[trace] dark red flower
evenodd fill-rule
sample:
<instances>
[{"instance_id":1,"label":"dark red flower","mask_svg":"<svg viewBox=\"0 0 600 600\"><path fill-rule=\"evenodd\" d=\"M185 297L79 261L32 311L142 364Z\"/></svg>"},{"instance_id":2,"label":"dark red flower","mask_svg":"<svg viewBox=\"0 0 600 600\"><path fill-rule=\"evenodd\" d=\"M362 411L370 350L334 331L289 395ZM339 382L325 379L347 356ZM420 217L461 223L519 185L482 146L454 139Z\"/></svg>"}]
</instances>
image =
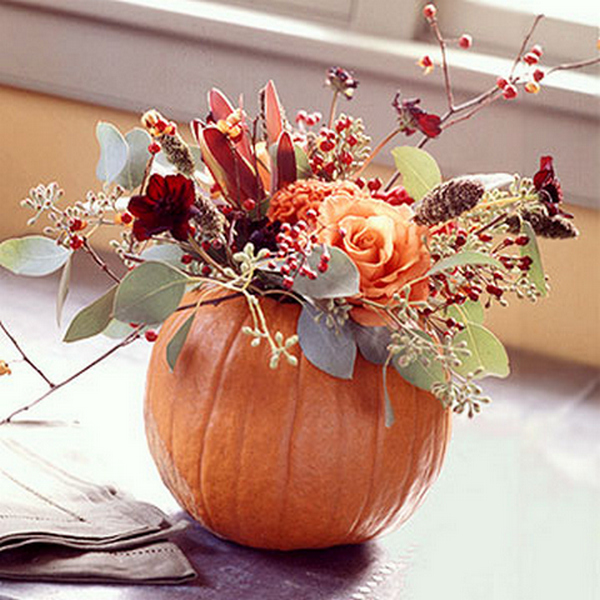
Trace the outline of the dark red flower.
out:
<instances>
[{"instance_id":1,"label":"dark red flower","mask_svg":"<svg viewBox=\"0 0 600 600\"><path fill-rule=\"evenodd\" d=\"M337 92L343 94L348 100L352 99L355 91L359 84L358 80L356 80L350 72L340 67L332 67L328 70L326 84Z\"/></svg>"},{"instance_id":2,"label":"dark red flower","mask_svg":"<svg viewBox=\"0 0 600 600\"><path fill-rule=\"evenodd\" d=\"M410 136L418 130L428 137L437 137L441 132L441 118L437 115L428 113L419 107L420 99L402 100L400 91L396 95L392 104L397 112L400 130L408 136Z\"/></svg>"},{"instance_id":3,"label":"dark red flower","mask_svg":"<svg viewBox=\"0 0 600 600\"><path fill-rule=\"evenodd\" d=\"M535 188L539 195L541 202L543 202L550 217L560 213L564 214L559 205L563 200L563 195L560 183L554 172L553 163L553 158L550 156L543 156L540 160L540 168L533 178L533 183Z\"/></svg>"},{"instance_id":4,"label":"dark red flower","mask_svg":"<svg viewBox=\"0 0 600 600\"><path fill-rule=\"evenodd\" d=\"M131 198L128 205L128 210L135 218L133 229L134 236L139 242L148 239L153 235L167 231L176 239L182 241L187 239L191 231L189 221L193 214L193 207L195 199L194 183L182 174L162 176L154 173L150 178L145 195L139 195Z\"/></svg>"}]
</instances>

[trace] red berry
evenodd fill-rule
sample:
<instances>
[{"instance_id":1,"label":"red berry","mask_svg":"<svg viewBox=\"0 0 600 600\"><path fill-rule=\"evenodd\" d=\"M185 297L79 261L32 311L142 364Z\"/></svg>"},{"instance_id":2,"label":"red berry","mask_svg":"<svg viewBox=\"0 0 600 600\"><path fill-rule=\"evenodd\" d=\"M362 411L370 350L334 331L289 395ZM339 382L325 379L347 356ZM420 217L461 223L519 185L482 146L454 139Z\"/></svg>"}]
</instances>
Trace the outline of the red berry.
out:
<instances>
[{"instance_id":1,"label":"red berry","mask_svg":"<svg viewBox=\"0 0 600 600\"><path fill-rule=\"evenodd\" d=\"M233 209L230 205L224 204L225 205L220 205L219 207L223 215L227 216L231 214L233 210Z\"/></svg>"},{"instance_id":2,"label":"red berry","mask_svg":"<svg viewBox=\"0 0 600 600\"><path fill-rule=\"evenodd\" d=\"M426 5L423 9L423 13L424 17L428 19L432 19L436 16L437 10L436 6L431 3Z\"/></svg>"},{"instance_id":3,"label":"red berry","mask_svg":"<svg viewBox=\"0 0 600 600\"><path fill-rule=\"evenodd\" d=\"M305 122L306 122L308 116L306 111L304 110L300 110L297 114L295 119L296 123Z\"/></svg>"},{"instance_id":4,"label":"red berry","mask_svg":"<svg viewBox=\"0 0 600 600\"><path fill-rule=\"evenodd\" d=\"M161 148L160 144L156 142L152 142L148 147L148 151L152 154L154 155L160 152Z\"/></svg>"},{"instance_id":5,"label":"red berry","mask_svg":"<svg viewBox=\"0 0 600 600\"><path fill-rule=\"evenodd\" d=\"M356 145L358 143L358 139L352 134L346 138L347 143L352 147Z\"/></svg>"},{"instance_id":6,"label":"red berry","mask_svg":"<svg viewBox=\"0 0 600 600\"><path fill-rule=\"evenodd\" d=\"M458 43L461 48L465 49L469 49L472 45L473 41L472 38L473 37L468 34L463 34L459 39Z\"/></svg>"},{"instance_id":7,"label":"red berry","mask_svg":"<svg viewBox=\"0 0 600 600\"><path fill-rule=\"evenodd\" d=\"M324 152L329 152L335 148L335 144L326 138L325 140L321 141L319 145L319 149Z\"/></svg>"},{"instance_id":8,"label":"red berry","mask_svg":"<svg viewBox=\"0 0 600 600\"><path fill-rule=\"evenodd\" d=\"M353 162L353 155L348 152L344 152L341 156L340 158L343 164L347 166L351 165Z\"/></svg>"},{"instance_id":9,"label":"red berry","mask_svg":"<svg viewBox=\"0 0 600 600\"><path fill-rule=\"evenodd\" d=\"M243 203L243 208L247 211L252 211L256 206L256 201L252 199L248 198Z\"/></svg>"},{"instance_id":10,"label":"red berry","mask_svg":"<svg viewBox=\"0 0 600 600\"><path fill-rule=\"evenodd\" d=\"M283 278L283 280L282 284L285 289L291 289L293 285L294 281L293 277L287 276Z\"/></svg>"},{"instance_id":11,"label":"red berry","mask_svg":"<svg viewBox=\"0 0 600 600\"><path fill-rule=\"evenodd\" d=\"M157 332L153 330L147 330L144 335L146 340L149 342L154 342L157 340L158 336Z\"/></svg>"},{"instance_id":12,"label":"red berry","mask_svg":"<svg viewBox=\"0 0 600 600\"><path fill-rule=\"evenodd\" d=\"M524 246L528 244L529 242L529 237L526 235L521 235L516 238L515 237L514 243L519 246Z\"/></svg>"},{"instance_id":13,"label":"red berry","mask_svg":"<svg viewBox=\"0 0 600 600\"><path fill-rule=\"evenodd\" d=\"M383 185L382 179L378 178L373 178L375 179L371 179L367 182L367 186L370 192L375 192L379 190Z\"/></svg>"},{"instance_id":14,"label":"red berry","mask_svg":"<svg viewBox=\"0 0 600 600\"><path fill-rule=\"evenodd\" d=\"M503 96L505 99L510 100L516 98L517 94L517 88L513 85L509 83L504 89Z\"/></svg>"},{"instance_id":15,"label":"red berry","mask_svg":"<svg viewBox=\"0 0 600 600\"><path fill-rule=\"evenodd\" d=\"M536 69L533 74L533 79L537 82L539 82L544 78L545 74L541 69Z\"/></svg>"},{"instance_id":16,"label":"red berry","mask_svg":"<svg viewBox=\"0 0 600 600\"><path fill-rule=\"evenodd\" d=\"M488 284L486 287L486 290L489 294L499 298L503 295L503 290L499 287L492 284Z\"/></svg>"},{"instance_id":17,"label":"red berry","mask_svg":"<svg viewBox=\"0 0 600 600\"><path fill-rule=\"evenodd\" d=\"M530 66L538 63L540 57L536 54L532 52L529 52L523 56L523 61Z\"/></svg>"},{"instance_id":18,"label":"red berry","mask_svg":"<svg viewBox=\"0 0 600 600\"><path fill-rule=\"evenodd\" d=\"M483 232L479 234L478 235L478 239L483 242L490 242L493 240L493 236L490 234Z\"/></svg>"},{"instance_id":19,"label":"red berry","mask_svg":"<svg viewBox=\"0 0 600 600\"><path fill-rule=\"evenodd\" d=\"M324 261L321 259L318 265L318 269L320 273L323 273L327 271L329 267L329 263L326 261Z\"/></svg>"},{"instance_id":20,"label":"red berry","mask_svg":"<svg viewBox=\"0 0 600 600\"><path fill-rule=\"evenodd\" d=\"M69 223L69 228L71 232L79 231L84 228L82 220L78 218L72 218Z\"/></svg>"},{"instance_id":21,"label":"red berry","mask_svg":"<svg viewBox=\"0 0 600 600\"><path fill-rule=\"evenodd\" d=\"M498 77L496 83L497 87L501 89L505 89L507 87L508 83L508 82L505 78L501 77Z\"/></svg>"},{"instance_id":22,"label":"red berry","mask_svg":"<svg viewBox=\"0 0 600 600\"><path fill-rule=\"evenodd\" d=\"M84 239L79 236L74 236L69 240L69 245L72 250L77 250L81 248L84 244Z\"/></svg>"},{"instance_id":23,"label":"red berry","mask_svg":"<svg viewBox=\"0 0 600 600\"><path fill-rule=\"evenodd\" d=\"M323 166L323 169L327 175L332 176L335 169L335 163L331 162L328 163Z\"/></svg>"},{"instance_id":24,"label":"red berry","mask_svg":"<svg viewBox=\"0 0 600 600\"><path fill-rule=\"evenodd\" d=\"M130 213L126 212L125 212L120 215L120 219L123 224L128 224L132 222L133 221L133 217Z\"/></svg>"},{"instance_id":25,"label":"red berry","mask_svg":"<svg viewBox=\"0 0 600 600\"><path fill-rule=\"evenodd\" d=\"M536 44L530 49L530 53L532 53L538 56L538 58L541 58L543 54L543 50L541 45L537 44Z\"/></svg>"},{"instance_id":26,"label":"red berry","mask_svg":"<svg viewBox=\"0 0 600 600\"><path fill-rule=\"evenodd\" d=\"M204 264L201 270L201 272L204 277L208 277L211 273L211 266Z\"/></svg>"},{"instance_id":27,"label":"red berry","mask_svg":"<svg viewBox=\"0 0 600 600\"><path fill-rule=\"evenodd\" d=\"M189 254L183 254L180 259L182 263L186 265L191 263L193 259L193 256Z\"/></svg>"}]
</instances>

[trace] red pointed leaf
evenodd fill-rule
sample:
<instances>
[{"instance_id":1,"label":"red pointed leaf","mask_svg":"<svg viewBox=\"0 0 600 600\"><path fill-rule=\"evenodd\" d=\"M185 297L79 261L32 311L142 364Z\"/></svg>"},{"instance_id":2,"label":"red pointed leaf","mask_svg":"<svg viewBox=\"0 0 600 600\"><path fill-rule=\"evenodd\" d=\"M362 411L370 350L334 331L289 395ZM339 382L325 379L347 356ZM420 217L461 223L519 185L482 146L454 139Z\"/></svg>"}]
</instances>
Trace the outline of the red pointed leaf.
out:
<instances>
[{"instance_id":1,"label":"red pointed leaf","mask_svg":"<svg viewBox=\"0 0 600 600\"><path fill-rule=\"evenodd\" d=\"M280 135L277 145L276 164L276 171L273 179L274 191L279 189L290 183L296 181L297 177L297 172L295 152L293 143L290 134L284 131Z\"/></svg>"},{"instance_id":2,"label":"red pointed leaf","mask_svg":"<svg viewBox=\"0 0 600 600\"><path fill-rule=\"evenodd\" d=\"M274 82L270 79L264 88L265 108L265 116L267 135L267 141L270 146L278 140L283 128L283 113Z\"/></svg>"},{"instance_id":3,"label":"red pointed leaf","mask_svg":"<svg viewBox=\"0 0 600 600\"><path fill-rule=\"evenodd\" d=\"M208 103L211 114L215 121L226 119L234 110L233 106L230 103L225 95L219 90L213 87L208 93Z\"/></svg>"}]
</instances>

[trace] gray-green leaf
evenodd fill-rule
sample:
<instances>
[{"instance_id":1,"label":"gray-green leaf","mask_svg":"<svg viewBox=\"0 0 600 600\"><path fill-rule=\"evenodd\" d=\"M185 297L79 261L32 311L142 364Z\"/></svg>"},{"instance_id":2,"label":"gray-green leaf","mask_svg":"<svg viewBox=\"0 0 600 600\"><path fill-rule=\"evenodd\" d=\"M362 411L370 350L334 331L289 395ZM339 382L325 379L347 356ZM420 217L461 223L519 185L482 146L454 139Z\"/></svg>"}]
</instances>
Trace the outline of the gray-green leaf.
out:
<instances>
[{"instance_id":1,"label":"gray-green leaf","mask_svg":"<svg viewBox=\"0 0 600 600\"><path fill-rule=\"evenodd\" d=\"M402 184L410 196L418 202L429 190L441 183L442 179L440 170L434 158L424 150L408 146L401 146L393 149L392 153L395 163L396 169L402 174Z\"/></svg>"},{"instance_id":2,"label":"gray-green leaf","mask_svg":"<svg viewBox=\"0 0 600 600\"><path fill-rule=\"evenodd\" d=\"M60 328L63 308L69 291L70 278L71 274L72 257L70 256L63 267L58 287L56 305L56 315L57 323Z\"/></svg>"},{"instance_id":3,"label":"gray-green leaf","mask_svg":"<svg viewBox=\"0 0 600 600\"><path fill-rule=\"evenodd\" d=\"M485 316L485 313L482 305L480 301L474 302L476 301L467 300L464 304L458 305L458 304L447 307L444 311L444 316L453 318L457 321L465 324L470 323L483 324Z\"/></svg>"},{"instance_id":4,"label":"gray-green leaf","mask_svg":"<svg viewBox=\"0 0 600 600\"><path fill-rule=\"evenodd\" d=\"M364 327L355 323L353 324L355 337L361 355L368 361L378 365L384 365L388 359L389 353L388 349L391 339L389 328L383 326L377 327Z\"/></svg>"},{"instance_id":5,"label":"gray-green leaf","mask_svg":"<svg viewBox=\"0 0 600 600\"><path fill-rule=\"evenodd\" d=\"M114 316L121 321L143 324L157 324L162 322L176 310L184 294L186 285L189 279L184 273L162 262L146 262L127 274L118 287L115 302Z\"/></svg>"},{"instance_id":6,"label":"gray-green leaf","mask_svg":"<svg viewBox=\"0 0 600 600\"><path fill-rule=\"evenodd\" d=\"M114 181L127 190L132 190L141 185L147 164L151 156L148 147L152 142L152 138L147 132L140 128L135 128L126 134L125 139L128 150L127 161L123 168Z\"/></svg>"},{"instance_id":7,"label":"gray-green leaf","mask_svg":"<svg viewBox=\"0 0 600 600\"><path fill-rule=\"evenodd\" d=\"M193 312L179 328L168 343L166 353L168 364L172 372L174 370L178 358L184 345L192 325L195 315Z\"/></svg>"},{"instance_id":8,"label":"gray-green leaf","mask_svg":"<svg viewBox=\"0 0 600 600\"><path fill-rule=\"evenodd\" d=\"M318 273L317 278L313 280L297 275L294 280L292 290L307 297L315 299L346 297L358 294L360 277L355 264L342 250L334 247L328 247L330 258L328 269L323 273ZM317 246L308 258L308 263L311 268L316 271L323 252L323 247Z\"/></svg>"},{"instance_id":9,"label":"gray-green leaf","mask_svg":"<svg viewBox=\"0 0 600 600\"><path fill-rule=\"evenodd\" d=\"M305 304L298 320L297 331L300 346L305 356L314 366L331 375L343 379L352 379L357 350L357 346L352 334L352 329L347 321L343 326L329 327L325 324L326 314Z\"/></svg>"},{"instance_id":10,"label":"gray-green leaf","mask_svg":"<svg viewBox=\"0 0 600 600\"><path fill-rule=\"evenodd\" d=\"M102 296L89 305L78 312L71 322L63 339L66 342L72 342L88 338L103 332L111 322L111 318L117 287L116 285Z\"/></svg>"},{"instance_id":11,"label":"gray-green leaf","mask_svg":"<svg viewBox=\"0 0 600 600\"><path fill-rule=\"evenodd\" d=\"M532 261L527 276L530 282L533 283L542 297L547 296L547 290L543 267L535 233L530 223L522 218L521 227L521 233L529 238L529 242L524 246L519 247L521 255L530 257Z\"/></svg>"},{"instance_id":12,"label":"gray-green leaf","mask_svg":"<svg viewBox=\"0 0 600 600\"><path fill-rule=\"evenodd\" d=\"M116 179L127 163L128 151L128 147L126 142L119 130L112 124L104 122L98 122L96 129L96 135L100 148L100 156L96 170L96 174L99 180L110 183Z\"/></svg>"},{"instance_id":13,"label":"gray-green leaf","mask_svg":"<svg viewBox=\"0 0 600 600\"><path fill-rule=\"evenodd\" d=\"M462 365L454 369L460 374L465 375L477 372L476 379L482 378L490 375L502 378L507 377L510 371L508 356L504 347L495 335L483 326L470 322L463 331L457 334L454 338L455 343L465 342L471 352L471 356L462 359Z\"/></svg>"},{"instance_id":14,"label":"gray-green leaf","mask_svg":"<svg viewBox=\"0 0 600 600\"><path fill-rule=\"evenodd\" d=\"M470 265L490 265L499 268L503 268L502 264L500 261L493 257L483 253L475 251L463 251L437 262L430 270L428 275L432 275L443 271L461 266Z\"/></svg>"},{"instance_id":15,"label":"gray-green leaf","mask_svg":"<svg viewBox=\"0 0 600 600\"><path fill-rule=\"evenodd\" d=\"M181 259L184 254L183 250L178 246L174 244L157 244L146 249L139 255L146 261L152 261L163 262L178 268L182 264Z\"/></svg>"},{"instance_id":16,"label":"gray-green leaf","mask_svg":"<svg viewBox=\"0 0 600 600\"><path fill-rule=\"evenodd\" d=\"M57 244L54 240L41 236L34 235L20 238L14 238L3 241L0 245L0 265L18 275L33 276L44 276L54 272L63 266L71 255L71 251Z\"/></svg>"}]
</instances>

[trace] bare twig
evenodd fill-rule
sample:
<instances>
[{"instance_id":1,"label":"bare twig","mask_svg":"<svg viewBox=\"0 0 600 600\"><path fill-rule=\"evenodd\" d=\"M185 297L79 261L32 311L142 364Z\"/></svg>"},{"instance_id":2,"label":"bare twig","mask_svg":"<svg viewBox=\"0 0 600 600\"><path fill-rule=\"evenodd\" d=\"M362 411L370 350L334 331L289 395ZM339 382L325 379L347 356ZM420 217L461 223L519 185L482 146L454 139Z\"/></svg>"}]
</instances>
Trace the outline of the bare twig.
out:
<instances>
[{"instance_id":1,"label":"bare twig","mask_svg":"<svg viewBox=\"0 0 600 600\"><path fill-rule=\"evenodd\" d=\"M0 319L0 327L4 333L8 338L22 357L25 362L34 370L38 373L38 374L46 383L51 389L57 386L45 375L45 374L28 356L22 348L14 336L10 332Z\"/></svg>"},{"instance_id":2,"label":"bare twig","mask_svg":"<svg viewBox=\"0 0 600 600\"><path fill-rule=\"evenodd\" d=\"M454 101L451 83L450 81L449 68L446 53L446 41L443 37L440 30L437 19L435 17L430 20L430 25L440 47L442 59L442 68L444 79L445 90L447 99L448 108L449 112L454 110Z\"/></svg>"},{"instance_id":3,"label":"bare twig","mask_svg":"<svg viewBox=\"0 0 600 600\"><path fill-rule=\"evenodd\" d=\"M50 386L50 389L33 401L15 410L6 417L0 421L0 425L9 424L14 417L29 410L41 402L56 391L74 380L107 358L118 350L130 344L140 337L140 329L138 328L123 340L101 355L81 369L57 384L53 384L43 376Z\"/></svg>"},{"instance_id":4,"label":"bare twig","mask_svg":"<svg viewBox=\"0 0 600 600\"><path fill-rule=\"evenodd\" d=\"M597 58L589 59L577 62L558 65L549 69L546 73L546 76L554 72L564 70L569 70L583 68L587 66L591 66L600 63L600 57L595 57Z\"/></svg>"},{"instance_id":5,"label":"bare twig","mask_svg":"<svg viewBox=\"0 0 600 600\"><path fill-rule=\"evenodd\" d=\"M509 77L512 78L517 67L534 32L536 28L540 21L544 18L544 14L537 14L531 26L529 31L524 38L521 46L512 66Z\"/></svg>"},{"instance_id":6,"label":"bare twig","mask_svg":"<svg viewBox=\"0 0 600 600\"><path fill-rule=\"evenodd\" d=\"M399 128L394 130L383 139L377 146L369 155L365 161L354 175L355 178L359 178L364 171L371 162L379 153L401 130Z\"/></svg>"},{"instance_id":7,"label":"bare twig","mask_svg":"<svg viewBox=\"0 0 600 600\"><path fill-rule=\"evenodd\" d=\"M330 108L330 112L328 122L328 128L331 129L333 125L333 122L335 118L336 109L339 97L340 92L337 90L335 90L333 95L332 102Z\"/></svg>"},{"instance_id":8,"label":"bare twig","mask_svg":"<svg viewBox=\"0 0 600 600\"><path fill-rule=\"evenodd\" d=\"M112 272L106 263L99 256L89 243L87 239L83 237L83 247L86 252L99 267L114 281L118 284L120 282L120 278Z\"/></svg>"}]
</instances>

